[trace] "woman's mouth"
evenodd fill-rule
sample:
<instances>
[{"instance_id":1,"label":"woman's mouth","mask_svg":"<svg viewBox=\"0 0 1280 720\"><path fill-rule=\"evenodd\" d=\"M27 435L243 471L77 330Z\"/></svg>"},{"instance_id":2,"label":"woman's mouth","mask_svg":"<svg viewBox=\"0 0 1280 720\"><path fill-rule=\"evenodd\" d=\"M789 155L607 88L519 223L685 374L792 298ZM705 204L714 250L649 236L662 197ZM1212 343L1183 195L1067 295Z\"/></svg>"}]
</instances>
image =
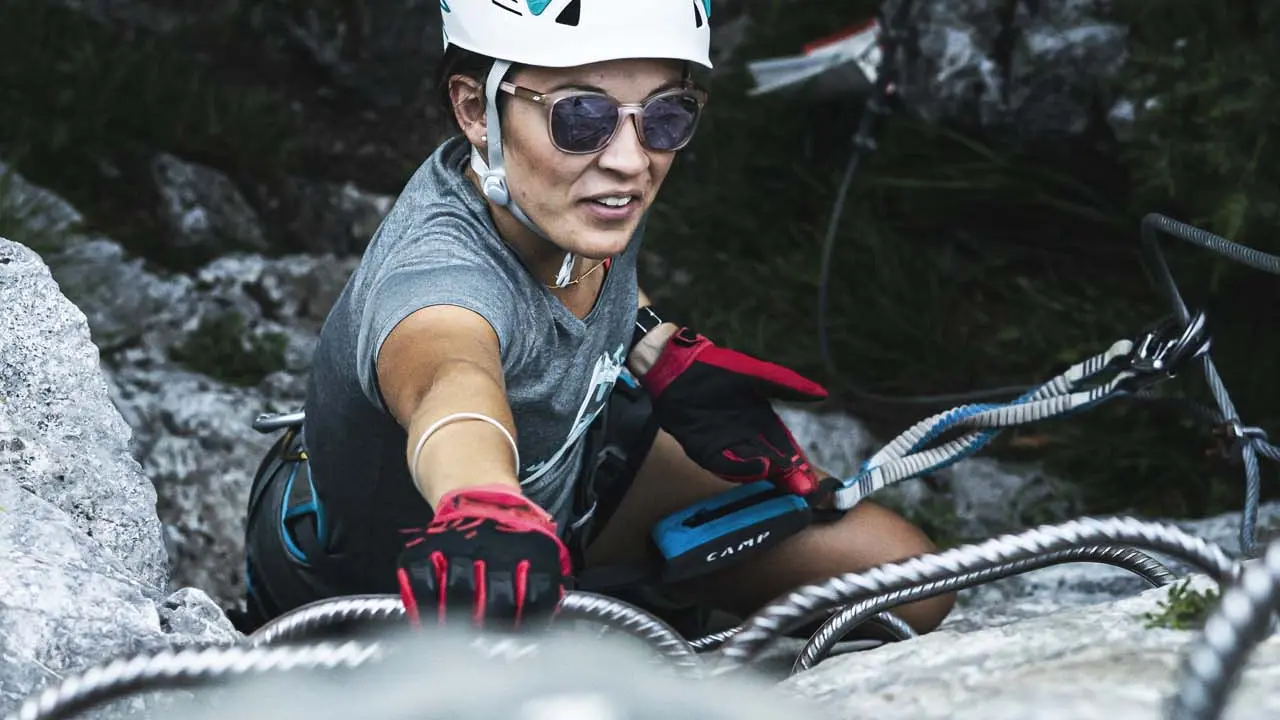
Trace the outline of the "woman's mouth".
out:
<instances>
[{"instance_id":1,"label":"woman's mouth","mask_svg":"<svg viewBox=\"0 0 1280 720\"><path fill-rule=\"evenodd\" d=\"M600 220L611 222L615 222L628 219L637 211L641 204L639 197L632 195L614 195L610 196L600 196L581 201L587 209L589 214Z\"/></svg>"}]
</instances>

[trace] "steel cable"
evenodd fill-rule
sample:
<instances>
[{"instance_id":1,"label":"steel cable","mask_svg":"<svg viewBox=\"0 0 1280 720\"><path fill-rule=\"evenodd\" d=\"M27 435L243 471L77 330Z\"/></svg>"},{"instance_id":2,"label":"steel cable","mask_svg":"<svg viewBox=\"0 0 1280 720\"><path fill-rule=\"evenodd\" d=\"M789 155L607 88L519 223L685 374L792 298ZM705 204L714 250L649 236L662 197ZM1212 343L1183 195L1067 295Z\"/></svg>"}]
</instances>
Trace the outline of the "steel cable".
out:
<instances>
[{"instance_id":1,"label":"steel cable","mask_svg":"<svg viewBox=\"0 0 1280 720\"><path fill-rule=\"evenodd\" d=\"M1020 533L1004 535L984 542L875 567L860 573L850 573L799 588L759 611L745 621L741 630L723 645L721 660L712 671L717 675L740 669L779 636L839 605L860 601L876 595L1047 553L1093 544L1125 544L1163 552L1206 571L1221 583L1233 580L1238 572L1238 564L1219 547L1170 525L1123 517L1113 518L1083 518L1056 525L1046 525Z\"/></svg>"},{"instance_id":2,"label":"steel cable","mask_svg":"<svg viewBox=\"0 0 1280 720\"><path fill-rule=\"evenodd\" d=\"M916 587L999 568L1013 575L1054 561L1071 562L1070 557L1085 558L1094 546L1124 543L1157 550L1205 570L1224 585L1240 576L1240 566L1218 547L1171 526L1127 518L1084 518L881 566L800 588L759 611L723 641L723 660L715 669L715 675L739 667L792 626L845 602L865 603L877 594L898 593ZM309 630L345 620L394 618L400 611L393 596L365 596L317 603L278 619L251 636L248 645L141 654L93 668L69 678L31 698L11 720L52 720L134 691L205 684L256 671L297 668L354 667L380 656L378 643L264 645L296 639ZM648 641L683 668L702 669L694 648L659 620L638 609L603 596L572 592L566 596L565 618L596 620ZM1152 581L1167 581L1167 571L1137 551L1114 547L1095 555L1137 571ZM1229 651L1218 676L1231 676L1232 662L1242 662L1243 651ZM1253 624L1240 622L1237 609L1235 626L1246 636ZM491 655L511 654L499 647L489 649ZM1259 583L1251 578L1242 584L1252 589ZM1224 643L1218 642L1216 652L1223 654ZM906 602L899 593L895 602Z\"/></svg>"},{"instance_id":3,"label":"steel cable","mask_svg":"<svg viewBox=\"0 0 1280 720\"><path fill-rule=\"evenodd\" d=\"M1157 560L1133 548L1099 545L1074 548L1006 563L893 591L849 605L834 614L819 628L802 649L793 666L792 673L808 670L826 658L836 644L873 615L886 609L1055 565L1079 562L1101 563L1125 569L1139 576L1156 588L1173 582L1175 576Z\"/></svg>"},{"instance_id":4,"label":"steel cable","mask_svg":"<svg viewBox=\"0 0 1280 720\"><path fill-rule=\"evenodd\" d=\"M665 622L625 602L593 593L575 591L566 593L558 611L558 620L582 620L601 623L645 642L682 671L695 675L701 671L702 664L693 647ZM314 602L279 616L256 630L248 639L252 645L276 644L301 637L310 632L339 623L355 621L376 621L403 617L405 612L400 596L387 594L346 596Z\"/></svg>"},{"instance_id":5,"label":"steel cable","mask_svg":"<svg viewBox=\"0 0 1280 720\"><path fill-rule=\"evenodd\" d=\"M1280 608L1280 539L1269 545L1261 562L1247 563L1238 582L1225 589L1214 612L1208 617L1200 634L1182 655L1175 692L1168 702L1167 717L1171 720L1215 720L1221 716L1231 692L1238 684L1249 655L1273 630L1275 614Z\"/></svg>"},{"instance_id":6,"label":"steel cable","mask_svg":"<svg viewBox=\"0 0 1280 720\"><path fill-rule=\"evenodd\" d=\"M1173 313L1185 323L1191 316L1159 246L1159 233L1164 233L1253 268L1274 274L1280 274L1280 257L1259 251L1157 213L1150 213L1143 218L1141 225L1141 238L1144 255ZM1245 496L1239 539L1241 552L1248 556L1257 554L1256 523L1260 501L1260 475L1257 456L1261 445L1266 445L1265 436L1248 436L1248 429L1242 426L1235 407L1211 357L1207 353L1199 358L1208 385L1221 414L1222 422L1241 438L1237 449L1244 463L1246 479ZM1264 454L1274 459L1280 459L1280 451L1271 445L1264 450Z\"/></svg>"},{"instance_id":7,"label":"steel cable","mask_svg":"<svg viewBox=\"0 0 1280 720\"><path fill-rule=\"evenodd\" d=\"M140 653L91 668L66 678L27 700L8 720L60 720L106 702L149 690L205 686L249 673L301 669L354 668L379 657L382 649L377 643L346 642L341 644L316 643L300 646L263 647L225 646Z\"/></svg>"},{"instance_id":8,"label":"steel cable","mask_svg":"<svg viewBox=\"0 0 1280 720\"><path fill-rule=\"evenodd\" d=\"M918 637L918 633L902 618L888 611L875 613L863 619L866 624L876 626L887 633L896 641L908 640ZM700 654L716 650L740 630L742 626L736 626L725 630L710 633L694 639L689 642L691 647Z\"/></svg>"}]
</instances>

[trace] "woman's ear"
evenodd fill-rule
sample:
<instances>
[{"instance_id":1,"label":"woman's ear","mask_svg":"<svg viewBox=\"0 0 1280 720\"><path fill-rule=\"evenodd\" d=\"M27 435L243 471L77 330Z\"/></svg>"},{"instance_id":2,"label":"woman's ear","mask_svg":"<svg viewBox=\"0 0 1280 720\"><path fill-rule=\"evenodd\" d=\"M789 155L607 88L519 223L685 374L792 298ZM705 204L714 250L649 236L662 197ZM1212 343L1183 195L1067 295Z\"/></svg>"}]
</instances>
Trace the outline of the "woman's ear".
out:
<instances>
[{"instance_id":1,"label":"woman's ear","mask_svg":"<svg viewBox=\"0 0 1280 720\"><path fill-rule=\"evenodd\" d=\"M464 75L455 75L449 78L449 96L456 122L470 143L483 151L487 142L486 115L486 104L482 87L475 79Z\"/></svg>"}]
</instances>

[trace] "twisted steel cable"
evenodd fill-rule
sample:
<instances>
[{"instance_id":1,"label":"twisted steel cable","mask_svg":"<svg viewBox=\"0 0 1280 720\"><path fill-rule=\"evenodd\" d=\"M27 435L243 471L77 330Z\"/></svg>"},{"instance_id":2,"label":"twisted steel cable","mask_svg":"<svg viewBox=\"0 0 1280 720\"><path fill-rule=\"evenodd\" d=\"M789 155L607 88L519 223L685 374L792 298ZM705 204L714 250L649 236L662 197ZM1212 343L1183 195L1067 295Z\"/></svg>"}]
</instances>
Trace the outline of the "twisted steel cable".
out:
<instances>
[{"instance_id":1,"label":"twisted steel cable","mask_svg":"<svg viewBox=\"0 0 1280 720\"><path fill-rule=\"evenodd\" d=\"M599 622L633 636L651 645L663 656L674 663L681 671L693 676L700 676L704 668L701 659L685 639L665 622L634 606L607 596L579 591L566 593L560 607L560 615L566 619L579 619Z\"/></svg>"},{"instance_id":2,"label":"twisted steel cable","mask_svg":"<svg viewBox=\"0 0 1280 720\"><path fill-rule=\"evenodd\" d=\"M69 677L32 698L10 720L55 720L136 691L204 685L253 672L286 669L354 667L382 656L380 643L318 643L273 645L301 637L307 632L347 621L393 619L404 615L403 605L396 595L361 595L314 602L277 618L249 636L247 646L226 646L140 654L96 666ZM684 639L659 619L621 601L591 593L567 592L560 610L561 619L599 622L647 642L679 670L695 676L702 674L702 662ZM515 648L505 641L476 645L490 656L514 658L528 654L531 642Z\"/></svg>"},{"instance_id":3,"label":"twisted steel cable","mask_svg":"<svg viewBox=\"0 0 1280 720\"><path fill-rule=\"evenodd\" d=\"M912 639L918 637L918 633L907 622L897 615L891 612L879 612L868 618L868 622L876 625L887 632L899 641Z\"/></svg>"},{"instance_id":4,"label":"twisted steel cable","mask_svg":"<svg viewBox=\"0 0 1280 720\"><path fill-rule=\"evenodd\" d=\"M1169 720L1215 720L1221 716L1231 692L1237 685L1249 655L1272 631L1275 614L1280 610L1280 540L1269 545L1261 562L1246 564L1239 580L1224 591L1216 609L1208 618L1201 633L1182 656L1176 688L1167 705Z\"/></svg>"},{"instance_id":5,"label":"twisted steel cable","mask_svg":"<svg viewBox=\"0 0 1280 720\"><path fill-rule=\"evenodd\" d=\"M875 595L1046 553L1085 545L1122 543L1160 551L1205 570L1221 583L1233 580L1239 572L1239 565L1219 547L1170 525L1123 517L1105 519L1083 518L1056 525L1047 525L1020 533L1004 535L981 543L962 546L939 553L919 556L902 562L885 564L859 573L850 573L799 588L748 618L741 631L724 643L721 660L712 671L716 675L740 669L780 635L838 605L862 600Z\"/></svg>"},{"instance_id":6,"label":"twisted steel cable","mask_svg":"<svg viewBox=\"0 0 1280 720\"><path fill-rule=\"evenodd\" d=\"M8 720L61 720L100 704L134 693L152 690L209 685L251 672L311 669L354 668L381 657L381 647L375 643L346 642L341 644L317 643L304 646L261 647L221 646L197 649L167 650L138 654L106 663L68 677L27 700Z\"/></svg>"},{"instance_id":7,"label":"twisted steel cable","mask_svg":"<svg viewBox=\"0 0 1280 720\"><path fill-rule=\"evenodd\" d=\"M1055 565L1079 562L1101 563L1125 569L1139 576L1156 588L1173 582L1175 576L1157 560L1136 549L1117 546L1093 545L1064 550L1002 564L893 591L849 605L831 616L815 633L801 650L792 668L792 674L810 669L828 656L835 644L876 613L892 607L979 585Z\"/></svg>"},{"instance_id":8,"label":"twisted steel cable","mask_svg":"<svg viewBox=\"0 0 1280 720\"><path fill-rule=\"evenodd\" d=\"M1125 518L1103 519L1086 518L987 541L839 577L821 584L803 587L757 613L725 642L725 662L716 668L717 674L736 668L755 655L773 638L822 610L878 592L892 592L911 585L940 580L950 574L973 572L993 563L1008 563L1087 544L1126 542L1159 550L1206 570L1221 583L1237 578L1240 567L1219 548L1171 526ZM222 647L140 655L116 661L69 678L31 699L12 720L51 720L129 692L204 683L260 670L361 665L377 655L380 645L350 642L339 645L320 643L297 646L261 647L264 639L282 640L336 618L393 618L392 596L332 600L329 608L317 603L274 627L255 634L256 646ZM665 625L637 609L606 597L574 592L566 596L569 617L598 620L628 632L648 631L668 635L697 662L693 649Z\"/></svg>"},{"instance_id":9,"label":"twisted steel cable","mask_svg":"<svg viewBox=\"0 0 1280 720\"><path fill-rule=\"evenodd\" d=\"M378 621L395 619L403 616L404 611L402 603L389 602L390 595L359 594L339 597L312 602L285 613L266 623L246 638L250 646L279 644L304 637L313 631L345 622L360 621Z\"/></svg>"},{"instance_id":10,"label":"twisted steel cable","mask_svg":"<svg viewBox=\"0 0 1280 720\"><path fill-rule=\"evenodd\" d=\"M863 619L867 624L876 625L893 637L897 641L908 640L919 636L917 632L903 619L891 612L886 611L873 614ZM699 654L716 650L740 630L742 626L736 626L728 629L707 634L689 641L690 646Z\"/></svg>"},{"instance_id":11,"label":"twisted steel cable","mask_svg":"<svg viewBox=\"0 0 1280 720\"><path fill-rule=\"evenodd\" d=\"M693 647L665 622L623 601L594 593L572 591L566 593L559 609L558 618L565 620L583 620L601 623L646 642L681 671L693 675L701 674L702 663ZM405 611L399 595L374 595L347 596L313 602L278 617L261 627L250 636L249 641L254 645L279 643L304 636L310 632L336 624L352 621L393 619L403 617Z\"/></svg>"},{"instance_id":12,"label":"twisted steel cable","mask_svg":"<svg viewBox=\"0 0 1280 720\"><path fill-rule=\"evenodd\" d=\"M1141 241L1146 262L1156 275L1156 282L1162 290L1174 314L1184 322L1189 320L1190 314L1159 246L1158 236L1161 232L1253 268L1274 274L1280 274L1280 256L1259 251L1157 213L1149 213L1141 221ZM1250 557L1257 553L1256 524L1260 501L1260 476L1257 457L1260 448L1268 457L1279 459L1280 451L1272 445L1264 449L1265 441L1259 438L1248 438L1237 447L1244 463L1246 479L1245 496L1239 539L1241 552ZM1208 385L1221 414L1223 422L1235 430L1242 427L1235 407L1210 355L1206 353L1199 358Z\"/></svg>"}]
</instances>

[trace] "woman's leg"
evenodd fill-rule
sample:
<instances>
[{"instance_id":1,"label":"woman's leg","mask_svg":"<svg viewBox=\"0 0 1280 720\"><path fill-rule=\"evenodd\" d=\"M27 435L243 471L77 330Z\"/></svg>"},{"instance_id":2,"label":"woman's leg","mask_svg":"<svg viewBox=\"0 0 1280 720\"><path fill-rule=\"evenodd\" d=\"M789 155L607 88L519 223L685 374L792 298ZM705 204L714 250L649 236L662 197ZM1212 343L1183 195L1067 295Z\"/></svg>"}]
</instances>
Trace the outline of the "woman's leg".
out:
<instances>
[{"instance_id":1,"label":"woman's leg","mask_svg":"<svg viewBox=\"0 0 1280 720\"><path fill-rule=\"evenodd\" d=\"M811 526L761 554L705 576L679 584L678 591L713 607L744 617L797 586L936 550L923 532L891 510L864 500L837 521ZM600 566L642 561L649 551L647 539L654 524L668 514L734 486L693 463L669 434L660 431L629 490L584 555L588 566ZM954 606L954 595L945 595L897 607L893 611L920 633L936 628Z\"/></svg>"}]
</instances>

